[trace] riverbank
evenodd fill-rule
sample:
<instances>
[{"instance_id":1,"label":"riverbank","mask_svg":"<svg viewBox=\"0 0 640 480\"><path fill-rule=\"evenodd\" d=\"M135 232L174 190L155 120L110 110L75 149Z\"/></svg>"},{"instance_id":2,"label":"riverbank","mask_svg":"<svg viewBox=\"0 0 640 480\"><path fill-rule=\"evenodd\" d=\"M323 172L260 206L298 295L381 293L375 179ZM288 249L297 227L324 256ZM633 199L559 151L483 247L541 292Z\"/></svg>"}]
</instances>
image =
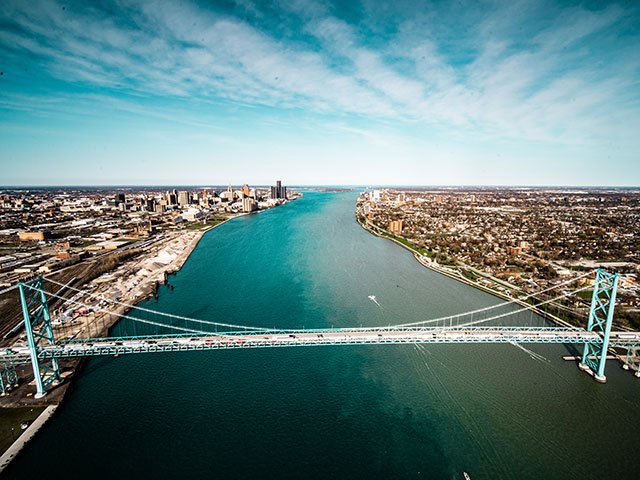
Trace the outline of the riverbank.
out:
<instances>
[{"instance_id":1,"label":"riverbank","mask_svg":"<svg viewBox=\"0 0 640 480\"><path fill-rule=\"evenodd\" d=\"M371 225L368 221L362 222L359 218L359 210L356 210L356 222L364 229L368 232L380 238L384 238L390 240L411 252L416 260L422 265L436 272L472 287L483 291L504 300L515 303L530 310L548 320L559 326L571 328L575 328L575 326L556 316L550 313L533 306L525 302L488 287L472 281L460 274L449 269L435 265L431 259L427 258L415 249L404 243L398 240L389 231L384 235L377 232L381 228Z\"/></svg>"},{"instance_id":2,"label":"riverbank","mask_svg":"<svg viewBox=\"0 0 640 480\"><path fill-rule=\"evenodd\" d=\"M97 278L83 288L83 292L88 293L86 302L101 297L107 300L99 302L95 312L87 314L82 324L77 326L70 333L61 328L60 336L54 328L54 338L68 340L84 337L104 337L113 326L137 304L155 295L159 286L168 283L168 276L180 271L205 234L238 217L261 213L270 209L234 214L214 225L204 226L198 230L183 230L173 233L167 233L168 239L155 247L141 258L135 259L120 266L114 271ZM299 197L283 202L283 205Z\"/></svg>"}]
</instances>

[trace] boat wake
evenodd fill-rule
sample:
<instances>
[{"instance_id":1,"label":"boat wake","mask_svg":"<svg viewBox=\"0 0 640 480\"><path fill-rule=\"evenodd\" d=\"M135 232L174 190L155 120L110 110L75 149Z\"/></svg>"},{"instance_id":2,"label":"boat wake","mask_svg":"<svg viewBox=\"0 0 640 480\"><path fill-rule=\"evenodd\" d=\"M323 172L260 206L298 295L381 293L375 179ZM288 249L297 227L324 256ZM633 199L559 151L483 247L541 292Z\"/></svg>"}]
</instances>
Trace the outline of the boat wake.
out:
<instances>
[{"instance_id":1,"label":"boat wake","mask_svg":"<svg viewBox=\"0 0 640 480\"><path fill-rule=\"evenodd\" d=\"M514 341L509 342L515 346L527 353L530 357L531 358L535 360L547 363L550 363L548 359L543 356L524 347L518 343Z\"/></svg>"},{"instance_id":2,"label":"boat wake","mask_svg":"<svg viewBox=\"0 0 640 480\"><path fill-rule=\"evenodd\" d=\"M376 299L375 295L371 295L367 297L372 301L380 308L384 310L384 308L380 305Z\"/></svg>"}]
</instances>

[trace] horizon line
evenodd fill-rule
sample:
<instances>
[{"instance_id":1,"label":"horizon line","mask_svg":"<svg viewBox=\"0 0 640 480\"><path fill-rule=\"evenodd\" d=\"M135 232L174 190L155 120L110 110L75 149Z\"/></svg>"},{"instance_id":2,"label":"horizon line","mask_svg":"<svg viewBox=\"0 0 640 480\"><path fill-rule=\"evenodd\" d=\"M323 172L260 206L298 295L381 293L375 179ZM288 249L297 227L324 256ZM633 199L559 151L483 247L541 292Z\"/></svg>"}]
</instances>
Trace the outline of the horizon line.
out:
<instances>
[{"instance_id":1,"label":"horizon line","mask_svg":"<svg viewBox=\"0 0 640 480\"><path fill-rule=\"evenodd\" d=\"M604 188L627 189L639 189L640 185L628 185L562 184L533 185L529 184L287 184L287 188L396 188L400 187L441 188ZM48 185L44 184L22 185L0 185L0 190L32 189L36 188L116 188L129 189L142 187L147 188L178 188L205 188L234 186L233 182L223 184L102 184L72 184ZM268 187L273 185L267 184L252 184L256 187ZM245 182L237 185L251 184Z\"/></svg>"}]
</instances>

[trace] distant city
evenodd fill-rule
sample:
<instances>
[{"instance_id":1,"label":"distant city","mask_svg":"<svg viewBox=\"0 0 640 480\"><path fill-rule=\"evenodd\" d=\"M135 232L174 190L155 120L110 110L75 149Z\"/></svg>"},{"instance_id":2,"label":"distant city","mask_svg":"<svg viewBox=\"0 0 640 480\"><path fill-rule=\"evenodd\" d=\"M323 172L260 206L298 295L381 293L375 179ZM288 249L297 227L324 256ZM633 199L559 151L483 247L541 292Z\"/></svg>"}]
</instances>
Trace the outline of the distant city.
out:
<instances>
[{"instance_id":1,"label":"distant city","mask_svg":"<svg viewBox=\"0 0 640 480\"><path fill-rule=\"evenodd\" d=\"M138 249L162 236L164 242L181 232L205 231L230 218L275 207L300 196L298 192L287 192L287 188L278 181L271 187L250 187L247 183L239 187L161 190L147 187L131 188L34 188L0 190L0 285L8 286L31 274L52 272L110 251Z\"/></svg>"}]
</instances>

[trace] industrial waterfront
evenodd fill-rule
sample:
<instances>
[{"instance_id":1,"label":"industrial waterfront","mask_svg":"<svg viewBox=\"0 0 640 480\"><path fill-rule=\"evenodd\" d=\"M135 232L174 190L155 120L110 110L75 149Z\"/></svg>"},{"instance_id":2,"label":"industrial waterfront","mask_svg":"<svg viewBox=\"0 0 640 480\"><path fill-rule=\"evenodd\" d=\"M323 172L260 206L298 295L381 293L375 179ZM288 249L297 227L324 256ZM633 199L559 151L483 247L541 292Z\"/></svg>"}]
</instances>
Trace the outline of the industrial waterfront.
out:
<instances>
[{"instance_id":1,"label":"industrial waterfront","mask_svg":"<svg viewBox=\"0 0 640 480\"><path fill-rule=\"evenodd\" d=\"M473 478L594 478L608 475L617 478L635 478L639 459L633 454L640 416L640 381L614 364L608 365L608 383L602 386L560 357L574 351L560 345L536 345L524 350L512 345L372 345L285 349L174 353L88 360L52 419L5 472L7 478L90 476L94 478L179 477L206 478L324 478L328 477L379 478L462 478L465 471ZM302 328L381 326L453 314L497 303L499 299L423 267L409 253L388 240L371 236L354 221L356 193L308 193L297 201L257 215L236 218L205 234L180 272L160 288L158 298L144 303L151 308L181 315L267 327ZM532 315L526 321L533 323L545 321Z\"/></svg>"}]
</instances>

